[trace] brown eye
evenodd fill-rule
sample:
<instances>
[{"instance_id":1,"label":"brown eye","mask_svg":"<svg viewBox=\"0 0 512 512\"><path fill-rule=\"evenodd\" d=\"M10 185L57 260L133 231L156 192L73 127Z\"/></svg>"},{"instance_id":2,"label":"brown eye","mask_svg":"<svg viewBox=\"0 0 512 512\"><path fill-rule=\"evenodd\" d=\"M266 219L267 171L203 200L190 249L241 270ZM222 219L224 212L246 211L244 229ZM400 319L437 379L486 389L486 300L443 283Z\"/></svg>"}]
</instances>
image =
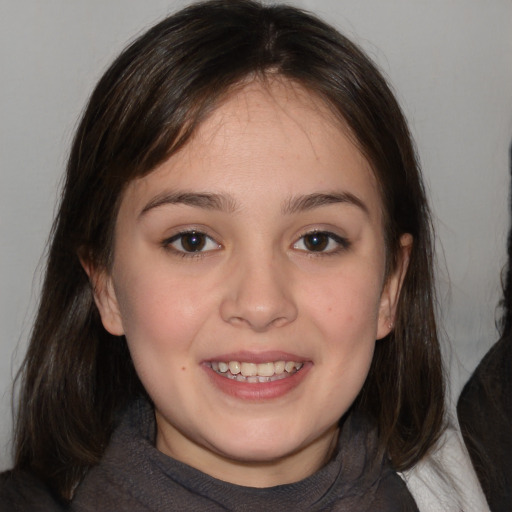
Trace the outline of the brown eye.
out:
<instances>
[{"instance_id":1,"label":"brown eye","mask_svg":"<svg viewBox=\"0 0 512 512\"><path fill-rule=\"evenodd\" d=\"M349 248L351 244L347 239L330 232L318 231L313 231L303 235L299 240L293 244L293 248L302 251L309 253L330 254L335 254Z\"/></svg>"},{"instance_id":2,"label":"brown eye","mask_svg":"<svg viewBox=\"0 0 512 512\"><path fill-rule=\"evenodd\" d=\"M204 247L206 243L206 236L202 233L191 232L181 235L181 244L183 249L188 252L194 252L201 251Z\"/></svg>"},{"instance_id":3,"label":"brown eye","mask_svg":"<svg viewBox=\"0 0 512 512\"><path fill-rule=\"evenodd\" d=\"M175 251L186 254L189 253L196 253L212 251L220 248L219 244L217 243L211 238L204 233L195 231L191 231L187 232L178 233L163 243L164 246L173 248Z\"/></svg>"},{"instance_id":4,"label":"brown eye","mask_svg":"<svg viewBox=\"0 0 512 512\"><path fill-rule=\"evenodd\" d=\"M327 233L315 232L317 233L312 233L304 236L304 244L307 250L312 251L324 251L327 247L329 243L330 239Z\"/></svg>"}]
</instances>

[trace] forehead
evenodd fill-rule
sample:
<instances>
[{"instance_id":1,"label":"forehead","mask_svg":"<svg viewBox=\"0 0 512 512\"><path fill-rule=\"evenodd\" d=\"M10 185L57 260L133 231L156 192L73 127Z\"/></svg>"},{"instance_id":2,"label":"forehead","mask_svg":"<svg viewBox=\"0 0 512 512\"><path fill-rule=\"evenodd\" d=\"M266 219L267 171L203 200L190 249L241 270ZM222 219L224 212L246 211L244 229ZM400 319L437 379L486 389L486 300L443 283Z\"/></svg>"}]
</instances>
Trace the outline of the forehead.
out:
<instances>
[{"instance_id":1,"label":"forehead","mask_svg":"<svg viewBox=\"0 0 512 512\"><path fill-rule=\"evenodd\" d=\"M374 215L380 217L380 200L376 180L369 164L355 144L348 128L334 114L323 100L300 85L283 79L264 82L253 81L231 92L198 128L184 147L149 174L130 183L122 203L128 201L142 209L147 198L168 189L176 189L232 194L240 198L270 200L275 196L307 194L338 189L361 195L361 199L369 203Z\"/></svg>"}]
</instances>

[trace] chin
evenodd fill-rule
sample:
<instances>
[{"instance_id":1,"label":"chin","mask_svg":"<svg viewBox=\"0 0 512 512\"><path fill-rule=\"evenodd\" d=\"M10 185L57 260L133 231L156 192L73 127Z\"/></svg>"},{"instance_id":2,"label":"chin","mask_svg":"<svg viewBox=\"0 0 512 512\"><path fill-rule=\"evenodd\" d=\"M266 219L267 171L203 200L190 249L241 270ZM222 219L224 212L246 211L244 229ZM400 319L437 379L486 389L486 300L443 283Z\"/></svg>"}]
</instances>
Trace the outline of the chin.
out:
<instances>
[{"instance_id":1,"label":"chin","mask_svg":"<svg viewBox=\"0 0 512 512\"><path fill-rule=\"evenodd\" d=\"M303 437L297 438L291 435L289 429L284 427L270 431L261 430L255 435L244 435L239 432L234 433L225 439L216 439L212 444L214 450L222 456L229 459L247 463L253 462L258 463L262 463L273 462L277 460L285 458L296 453L309 444Z\"/></svg>"}]
</instances>

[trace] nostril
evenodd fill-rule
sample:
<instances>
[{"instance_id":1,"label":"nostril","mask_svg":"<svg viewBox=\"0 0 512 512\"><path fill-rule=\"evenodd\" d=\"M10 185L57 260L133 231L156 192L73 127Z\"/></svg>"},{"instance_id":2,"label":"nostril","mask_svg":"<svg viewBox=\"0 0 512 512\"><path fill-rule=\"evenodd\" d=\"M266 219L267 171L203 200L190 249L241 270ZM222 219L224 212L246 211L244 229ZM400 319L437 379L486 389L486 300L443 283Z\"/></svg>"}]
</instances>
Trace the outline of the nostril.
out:
<instances>
[{"instance_id":1,"label":"nostril","mask_svg":"<svg viewBox=\"0 0 512 512\"><path fill-rule=\"evenodd\" d=\"M271 323L276 327L281 327L289 323L289 321L288 319L284 317L279 317L281 318L277 318Z\"/></svg>"}]
</instances>

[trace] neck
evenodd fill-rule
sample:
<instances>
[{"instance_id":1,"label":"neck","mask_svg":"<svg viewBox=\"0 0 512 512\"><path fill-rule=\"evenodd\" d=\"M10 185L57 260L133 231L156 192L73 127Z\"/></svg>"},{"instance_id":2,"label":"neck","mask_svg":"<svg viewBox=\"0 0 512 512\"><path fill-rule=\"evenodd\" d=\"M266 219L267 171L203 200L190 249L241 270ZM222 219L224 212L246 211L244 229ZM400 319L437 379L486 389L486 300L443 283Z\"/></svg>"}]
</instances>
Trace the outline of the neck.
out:
<instances>
[{"instance_id":1,"label":"neck","mask_svg":"<svg viewBox=\"0 0 512 512\"><path fill-rule=\"evenodd\" d=\"M336 447L339 430L337 424L326 431L323 435L292 453L282 457L268 460L247 460L232 458L217 451L212 447L201 446L187 438L180 435L178 439L173 433L157 430L156 446L158 450L217 479L241 486L260 488L270 487L298 482L310 476L329 462Z\"/></svg>"}]
</instances>

